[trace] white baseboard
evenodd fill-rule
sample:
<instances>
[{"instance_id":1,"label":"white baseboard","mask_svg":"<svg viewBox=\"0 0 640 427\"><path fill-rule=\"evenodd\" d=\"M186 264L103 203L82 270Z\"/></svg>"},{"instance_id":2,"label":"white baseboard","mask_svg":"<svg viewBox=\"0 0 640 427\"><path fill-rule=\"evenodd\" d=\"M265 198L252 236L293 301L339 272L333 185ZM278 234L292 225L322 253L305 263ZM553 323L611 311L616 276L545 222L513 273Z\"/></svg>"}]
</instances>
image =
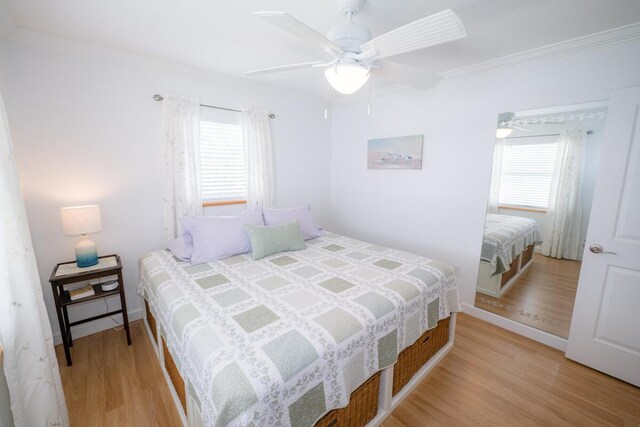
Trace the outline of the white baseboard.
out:
<instances>
[{"instance_id":1,"label":"white baseboard","mask_svg":"<svg viewBox=\"0 0 640 427\"><path fill-rule=\"evenodd\" d=\"M463 309L464 313L488 322L536 341L554 348L563 352L566 352L567 343L566 339L535 328L481 309L467 303L463 303Z\"/></svg>"},{"instance_id":2,"label":"white baseboard","mask_svg":"<svg viewBox=\"0 0 640 427\"><path fill-rule=\"evenodd\" d=\"M104 318L73 327L72 332L73 339L75 339L94 334L120 325L108 317ZM138 308L133 310L127 311L128 315L129 323L143 318L144 312L143 308ZM53 333L54 345L62 344L61 334L59 332L54 334ZM121 314L115 314L116 318L121 318Z\"/></svg>"}]
</instances>

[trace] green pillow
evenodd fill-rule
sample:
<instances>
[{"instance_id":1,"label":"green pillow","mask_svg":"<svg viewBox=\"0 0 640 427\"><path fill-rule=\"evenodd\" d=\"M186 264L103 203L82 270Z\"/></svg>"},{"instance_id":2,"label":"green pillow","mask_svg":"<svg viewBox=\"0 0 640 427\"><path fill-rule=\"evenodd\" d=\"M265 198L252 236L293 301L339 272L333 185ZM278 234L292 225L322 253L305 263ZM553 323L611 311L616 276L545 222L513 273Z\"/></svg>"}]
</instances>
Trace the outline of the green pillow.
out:
<instances>
[{"instance_id":1,"label":"green pillow","mask_svg":"<svg viewBox=\"0 0 640 427\"><path fill-rule=\"evenodd\" d=\"M299 222L295 220L287 223L273 226L264 226L244 225L251 242L253 260L258 260L270 255L286 251L292 251L305 249L306 247L300 228Z\"/></svg>"}]
</instances>

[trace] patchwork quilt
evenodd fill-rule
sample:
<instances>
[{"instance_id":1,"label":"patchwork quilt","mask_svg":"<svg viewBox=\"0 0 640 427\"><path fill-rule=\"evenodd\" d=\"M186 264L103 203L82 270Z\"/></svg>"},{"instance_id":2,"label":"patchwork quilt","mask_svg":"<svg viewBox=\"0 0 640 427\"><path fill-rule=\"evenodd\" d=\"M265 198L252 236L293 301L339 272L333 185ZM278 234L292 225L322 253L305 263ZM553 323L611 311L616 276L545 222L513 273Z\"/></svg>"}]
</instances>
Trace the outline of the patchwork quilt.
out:
<instances>
[{"instance_id":1,"label":"patchwork quilt","mask_svg":"<svg viewBox=\"0 0 640 427\"><path fill-rule=\"evenodd\" d=\"M249 253L211 263L195 265L180 261L165 249L149 253L140 258L140 283L138 291L148 302L190 394L198 404L205 424L209 426L240 425L313 426L327 411L348 405L350 393L375 373L395 363L399 352L416 341L424 331L435 327L438 321L459 310L460 304L452 269L441 262L326 232L322 237L308 241L306 250L276 254L253 262Z\"/></svg>"},{"instance_id":2,"label":"patchwork quilt","mask_svg":"<svg viewBox=\"0 0 640 427\"><path fill-rule=\"evenodd\" d=\"M528 218L494 214L487 214L485 225L481 258L484 261L488 262L496 268L494 274L500 274L509 270L512 260L525 250L530 244L540 243L540 234L536 221Z\"/></svg>"}]
</instances>

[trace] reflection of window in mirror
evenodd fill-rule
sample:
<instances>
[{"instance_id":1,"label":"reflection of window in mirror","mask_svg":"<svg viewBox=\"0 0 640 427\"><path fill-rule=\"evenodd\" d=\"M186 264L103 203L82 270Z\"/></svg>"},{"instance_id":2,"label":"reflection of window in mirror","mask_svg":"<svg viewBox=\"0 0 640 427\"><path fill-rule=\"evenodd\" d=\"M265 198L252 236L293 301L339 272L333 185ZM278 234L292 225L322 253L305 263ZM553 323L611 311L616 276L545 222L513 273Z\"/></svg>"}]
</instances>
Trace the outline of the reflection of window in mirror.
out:
<instances>
[{"instance_id":1,"label":"reflection of window in mirror","mask_svg":"<svg viewBox=\"0 0 640 427\"><path fill-rule=\"evenodd\" d=\"M497 182L498 191L497 198L497 207L512 208L516 207L546 210L548 206L552 179L556 158L558 144L557 137L551 136L534 140L511 142L499 141L496 146L496 151L500 151L500 157L496 156L497 163L493 166L500 169L500 178Z\"/></svg>"},{"instance_id":2,"label":"reflection of window in mirror","mask_svg":"<svg viewBox=\"0 0 640 427\"><path fill-rule=\"evenodd\" d=\"M585 104L499 114L498 118L494 159L476 297L476 306L486 310L560 336L568 335L589 216L597 166L607 109L605 103Z\"/></svg>"}]
</instances>

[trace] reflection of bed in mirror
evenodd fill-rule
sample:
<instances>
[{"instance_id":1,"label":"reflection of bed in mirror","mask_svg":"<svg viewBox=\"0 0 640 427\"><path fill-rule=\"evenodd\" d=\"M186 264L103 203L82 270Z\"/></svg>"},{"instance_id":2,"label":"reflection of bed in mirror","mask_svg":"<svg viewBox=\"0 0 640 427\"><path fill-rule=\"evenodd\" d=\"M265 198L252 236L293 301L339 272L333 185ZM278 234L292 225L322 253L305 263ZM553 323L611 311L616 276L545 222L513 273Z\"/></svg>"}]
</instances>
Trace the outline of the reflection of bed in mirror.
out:
<instances>
[{"instance_id":1,"label":"reflection of bed in mirror","mask_svg":"<svg viewBox=\"0 0 640 427\"><path fill-rule=\"evenodd\" d=\"M530 264L535 244L540 241L538 225L533 219L506 215L487 214L483 239L482 251L478 282L477 291L495 297L499 297L511 286Z\"/></svg>"}]
</instances>

